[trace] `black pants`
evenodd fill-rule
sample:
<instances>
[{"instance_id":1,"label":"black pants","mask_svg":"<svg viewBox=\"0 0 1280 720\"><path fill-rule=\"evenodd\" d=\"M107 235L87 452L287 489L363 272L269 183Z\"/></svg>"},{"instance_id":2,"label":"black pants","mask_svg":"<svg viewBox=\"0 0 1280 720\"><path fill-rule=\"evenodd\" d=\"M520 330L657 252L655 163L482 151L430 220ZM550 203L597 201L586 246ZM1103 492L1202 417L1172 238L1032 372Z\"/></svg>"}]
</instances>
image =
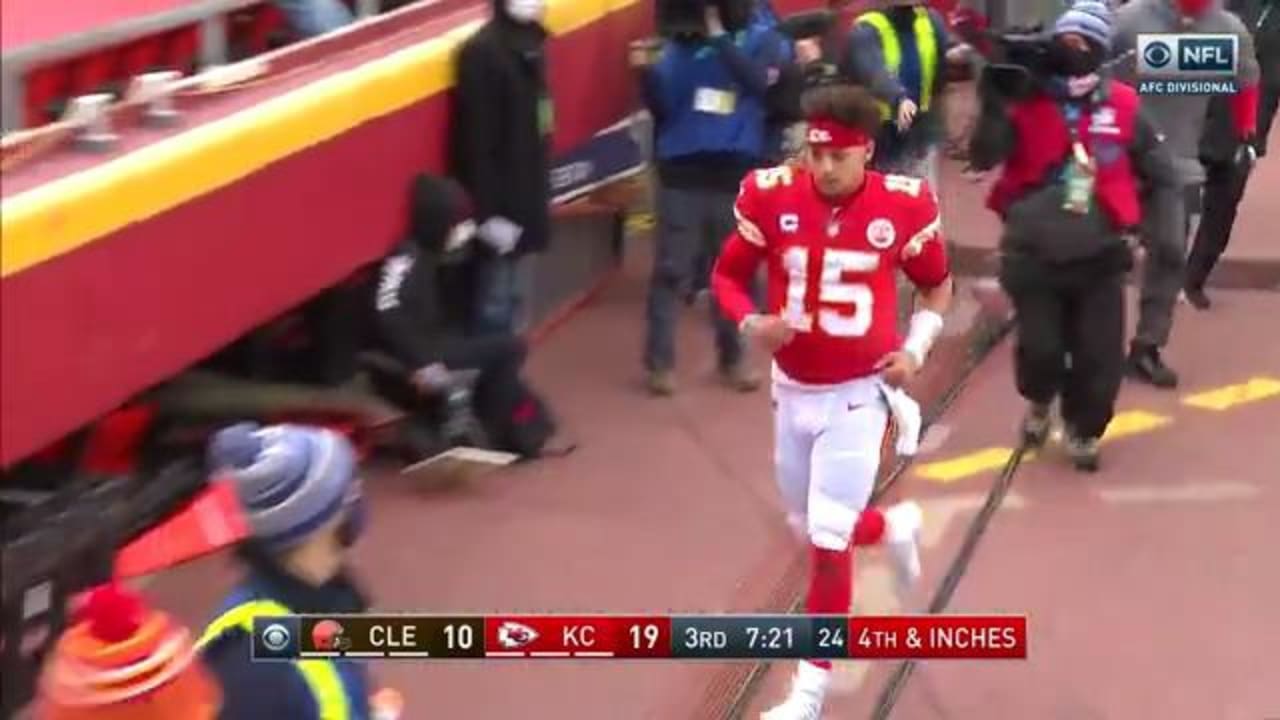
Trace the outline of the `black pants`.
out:
<instances>
[{"instance_id":1,"label":"black pants","mask_svg":"<svg viewBox=\"0 0 1280 720\"><path fill-rule=\"evenodd\" d=\"M479 373L474 389L473 406L476 416L482 423L491 418L502 417L525 395L525 389L520 377L520 371L527 353L526 343L517 336L505 334L491 334L466 337L453 337L445 340L441 349L441 361L450 371L475 370ZM382 376L374 378L378 391L390 400L404 408L413 410L425 420L432 421L439 419L443 410L442 397L423 396L409 381L407 372L393 377Z\"/></svg>"},{"instance_id":2,"label":"black pants","mask_svg":"<svg viewBox=\"0 0 1280 720\"><path fill-rule=\"evenodd\" d=\"M1203 207L1201 219L1187 262L1185 284L1187 288L1199 289L1203 287L1208 277L1228 245L1240 202L1246 188L1249 172L1229 161L1205 161L1206 178L1203 194Z\"/></svg>"},{"instance_id":3,"label":"black pants","mask_svg":"<svg viewBox=\"0 0 1280 720\"><path fill-rule=\"evenodd\" d=\"M1019 393L1030 402L1047 404L1060 395L1063 420L1081 437L1100 438L1111 420L1122 379L1125 360L1125 321L1124 272L1112 263L1086 263L1073 267L1046 265L1030 260L1004 260L1000 278L1015 307L1017 336L1015 352L1016 382Z\"/></svg>"}]
</instances>

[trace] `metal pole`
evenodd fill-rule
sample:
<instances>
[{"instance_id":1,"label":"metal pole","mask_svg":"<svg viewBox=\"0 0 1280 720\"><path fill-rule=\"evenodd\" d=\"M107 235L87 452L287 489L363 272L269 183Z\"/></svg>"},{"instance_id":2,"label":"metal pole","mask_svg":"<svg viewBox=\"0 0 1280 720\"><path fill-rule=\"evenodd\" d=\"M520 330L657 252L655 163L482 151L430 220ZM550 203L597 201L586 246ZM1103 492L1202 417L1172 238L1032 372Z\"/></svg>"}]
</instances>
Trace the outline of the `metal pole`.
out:
<instances>
[{"instance_id":1,"label":"metal pole","mask_svg":"<svg viewBox=\"0 0 1280 720\"><path fill-rule=\"evenodd\" d=\"M0 131L7 132L19 130L23 127L25 120L23 111L25 104L25 85L24 68L18 63L6 63L0 75Z\"/></svg>"},{"instance_id":2,"label":"metal pole","mask_svg":"<svg viewBox=\"0 0 1280 720\"><path fill-rule=\"evenodd\" d=\"M200 70L224 64L228 61L226 18L224 14L217 14L203 20L199 27L200 39L199 56Z\"/></svg>"}]
</instances>

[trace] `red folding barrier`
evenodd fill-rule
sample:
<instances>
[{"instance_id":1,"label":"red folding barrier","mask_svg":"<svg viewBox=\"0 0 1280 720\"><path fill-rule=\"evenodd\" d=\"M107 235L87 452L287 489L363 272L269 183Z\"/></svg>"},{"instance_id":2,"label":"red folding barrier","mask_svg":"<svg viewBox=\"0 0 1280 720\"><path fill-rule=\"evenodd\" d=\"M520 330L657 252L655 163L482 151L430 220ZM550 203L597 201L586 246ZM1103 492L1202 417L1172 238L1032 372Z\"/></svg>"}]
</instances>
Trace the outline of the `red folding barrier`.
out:
<instances>
[{"instance_id":1,"label":"red folding barrier","mask_svg":"<svg viewBox=\"0 0 1280 720\"><path fill-rule=\"evenodd\" d=\"M70 83L69 66L65 62L39 68L30 72L26 76L25 126L33 127L44 125L53 119L50 112L50 106L56 101L66 97Z\"/></svg>"},{"instance_id":2,"label":"red folding barrier","mask_svg":"<svg viewBox=\"0 0 1280 720\"><path fill-rule=\"evenodd\" d=\"M75 60L72 65L69 93L72 97L100 91L106 84L118 78L118 66L119 56L115 48L104 48L91 54Z\"/></svg>"},{"instance_id":3,"label":"red folding barrier","mask_svg":"<svg viewBox=\"0 0 1280 720\"><path fill-rule=\"evenodd\" d=\"M163 46L160 37L145 37L127 45L122 49L119 68L123 78L127 80L157 68L163 66Z\"/></svg>"}]
</instances>

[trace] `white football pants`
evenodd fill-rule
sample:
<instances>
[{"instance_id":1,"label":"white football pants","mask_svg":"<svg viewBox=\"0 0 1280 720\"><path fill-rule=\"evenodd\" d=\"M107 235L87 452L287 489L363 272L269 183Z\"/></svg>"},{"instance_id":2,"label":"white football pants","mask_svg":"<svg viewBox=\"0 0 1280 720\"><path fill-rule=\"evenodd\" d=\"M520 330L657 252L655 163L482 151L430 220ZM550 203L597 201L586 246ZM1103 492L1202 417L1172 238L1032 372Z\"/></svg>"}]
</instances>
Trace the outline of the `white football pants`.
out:
<instances>
[{"instance_id":1,"label":"white football pants","mask_svg":"<svg viewBox=\"0 0 1280 720\"><path fill-rule=\"evenodd\" d=\"M775 427L775 457L776 477L791 526L799 533L806 533L812 545L829 550L840 551L848 548L859 513L866 507L875 483L890 412L876 377L867 377L834 386L812 388L775 380L773 387Z\"/></svg>"}]
</instances>

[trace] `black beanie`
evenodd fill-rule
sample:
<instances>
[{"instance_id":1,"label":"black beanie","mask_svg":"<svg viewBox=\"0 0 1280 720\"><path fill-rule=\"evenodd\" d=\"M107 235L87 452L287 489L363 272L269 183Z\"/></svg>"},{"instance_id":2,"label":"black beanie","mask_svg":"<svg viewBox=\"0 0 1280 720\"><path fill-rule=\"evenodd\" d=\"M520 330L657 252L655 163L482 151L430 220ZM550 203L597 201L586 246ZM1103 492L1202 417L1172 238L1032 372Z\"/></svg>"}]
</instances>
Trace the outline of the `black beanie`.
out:
<instances>
[{"instance_id":1,"label":"black beanie","mask_svg":"<svg viewBox=\"0 0 1280 720\"><path fill-rule=\"evenodd\" d=\"M457 182L451 179L429 174L423 174L416 177L412 185L410 203L410 233L423 250L434 253L441 252L450 233L456 225L471 219L471 204L465 192Z\"/></svg>"}]
</instances>

